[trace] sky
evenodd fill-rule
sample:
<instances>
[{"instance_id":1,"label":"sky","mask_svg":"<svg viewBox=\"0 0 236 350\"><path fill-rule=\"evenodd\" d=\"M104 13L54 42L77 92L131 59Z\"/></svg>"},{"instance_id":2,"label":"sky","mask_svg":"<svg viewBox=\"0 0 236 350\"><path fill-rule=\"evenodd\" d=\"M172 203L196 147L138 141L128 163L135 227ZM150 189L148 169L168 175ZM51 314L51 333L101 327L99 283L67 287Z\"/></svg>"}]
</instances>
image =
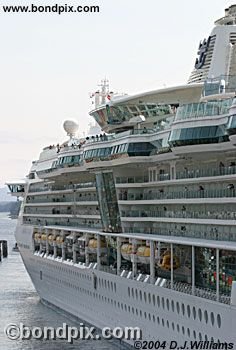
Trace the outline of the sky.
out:
<instances>
[{"instance_id":1,"label":"sky","mask_svg":"<svg viewBox=\"0 0 236 350\"><path fill-rule=\"evenodd\" d=\"M6 14L0 9L0 148L0 187L8 180L22 179L28 173L32 161L37 159L42 148L50 144L64 141L67 137L62 127L63 122L68 119L78 120L80 133L86 133L89 124L92 120L88 113L92 106L89 94L97 90L97 86L104 77L109 78L111 91L130 94L185 83L193 67L199 42L210 34L216 20L224 15L224 9L234 3L227 0L181 0L177 1L147 0L82 0L78 1L44 0L5 0L5 5L27 5L33 3L37 5L65 5L100 5L100 12L87 14L70 13L64 14Z\"/></svg>"}]
</instances>

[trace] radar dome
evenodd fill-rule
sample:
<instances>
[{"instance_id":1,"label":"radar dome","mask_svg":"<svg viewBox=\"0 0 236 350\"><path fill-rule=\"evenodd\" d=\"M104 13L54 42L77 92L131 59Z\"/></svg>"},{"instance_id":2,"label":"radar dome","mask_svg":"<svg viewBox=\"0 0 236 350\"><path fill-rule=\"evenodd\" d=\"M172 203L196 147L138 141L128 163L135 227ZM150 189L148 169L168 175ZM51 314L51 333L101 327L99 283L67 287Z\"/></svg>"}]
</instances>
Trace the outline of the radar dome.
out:
<instances>
[{"instance_id":1,"label":"radar dome","mask_svg":"<svg viewBox=\"0 0 236 350\"><path fill-rule=\"evenodd\" d=\"M79 128L79 127L78 123L72 120L67 120L63 123L63 127L65 131L66 131L68 136L72 137L75 136Z\"/></svg>"}]
</instances>

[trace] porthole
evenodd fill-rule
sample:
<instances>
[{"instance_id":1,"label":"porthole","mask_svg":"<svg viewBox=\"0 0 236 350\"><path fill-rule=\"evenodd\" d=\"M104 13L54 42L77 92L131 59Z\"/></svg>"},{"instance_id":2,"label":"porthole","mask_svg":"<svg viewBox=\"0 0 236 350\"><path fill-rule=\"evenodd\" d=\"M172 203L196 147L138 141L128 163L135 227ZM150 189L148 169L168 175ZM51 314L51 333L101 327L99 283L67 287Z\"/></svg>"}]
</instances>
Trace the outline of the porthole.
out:
<instances>
[{"instance_id":1,"label":"porthole","mask_svg":"<svg viewBox=\"0 0 236 350\"><path fill-rule=\"evenodd\" d=\"M196 331L194 329L193 334L194 339L196 339Z\"/></svg>"},{"instance_id":2,"label":"porthole","mask_svg":"<svg viewBox=\"0 0 236 350\"><path fill-rule=\"evenodd\" d=\"M149 312L148 318L149 316L149 321L151 321L151 314Z\"/></svg>"},{"instance_id":3,"label":"porthole","mask_svg":"<svg viewBox=\"0 0 236 350\"><path fill-rule=\"evenodd\" d=\"M200 321L202 321L202 310L200 309L198 309L198 316Z\"/></svg>"},{"instance_id":4,"label":"porthole","mask_svg":"<svg viewBox=\"0 0 236 350\"><path fill-rule=\"evenodd\" d=\"M177 330L178 334L180 332L180 328L178 323L177 325Z\"/></svg>"},{"instance_id":5,"label":"porthole","mask_svg":"<svg viewBox=\"0 0 236 350\"><path fill-rule=\"evenodd\" d=\"M162 308L165 309L165 300L162 296L162 301L161 299L162 304Z\"/></svg>"},{"instance_id":6,"label":"porthole","mask_svg":"<svg viewBox=\"0 0 236 350\"><path fill-rule=\"evenodd\" d=\"M166 323L168 329L169 327L169 321L167 319Z\"/></svg>"},{"instance_id":7,"label":"porthole","mask_svg":"<svg viewBox=\"0 0 236 350\"><path fill-rule=\"evenodd\" d=\"M221 328L221 317L219 313L217 316L217 324L218 328Z\"/></svg>"},{"instance_id":8,"label":"porthole","mask_svg":"<svg viewBox=\"0 0 236 350\"><path fill-rule=\"evenodd\" d=\"M146 293L146 292L144 292L144 298L145 304L147 300Z\"/></svg>"},{"instance_id":9,"label":"porthole","mask_svg":"<svg viewBox=\"0 0 236 350\"><path fill-rule=\"evenodd\" d=\"M179 314L180 313L180 309L179 302L177 302L176 305L177 313Z\"/></svg>"},{"instance_id":10,"label":"porthole","mask_svg":"<svg viewBox=\"0 0 236 350\"><path fill-rule=\"evenodd\" d=\"M160 306L160 298L161 297L157 296L157 304L159 308Z\"/></svg>"},{"instance_id":11,"label":"porthole","mask_svg":"<svg viewBox=\"0 0 236 350\"><path fill-rule=\"evenodd\" d=\"M172 312L175 312L175 305L173 300L172 299L171 304Z\"/></svg>"},{"instance_id":12,"label":"porthole","mask_svg":"<svg viewBox=\"0 0 236 350\"><path fill-rule=\"evenodd\" d=\"M174 322L172 322L172 326L173 332L175 330L175 326Z\"/></svg>"},{"instance_id":13,"label":"porthole","mask_svg":"<svg viewBox=\"0 0 236 350\"><path fill-rule=\"evenodd\" d=\"M185 314L185 306L182 302L182 313L184 317Z\"/></svg>"},{"instance_id":14,"label":"porthole","mask_svg":"<svg viewBox=\"0 0 236 350\"><path fill-rule=\"evenodd\" d=\"M141 302L142 300L142 291L140 290L139 295Z\"/></svg>"},{"instance_id":15,"label":"porthole","mask_svg":"<svg viewBox=\"0 0 236 350\"><path fill-rule=\"evenodd\" d=\"M168 312L170 308L170 304L169 299L166 299L166 305Z\"/></svg>"},{"instance_id":16,"label":"porthole","mask_svg":"<svg viewBox=\"0 0 236 350\"><path fill-rule=\"evenodd\" d=\"M215 313L211 312L211 317L210 315L211 319L211 323L213 327L214 326L215 320L214 314Z\"/></svg>"},{"instance_id":17,"label":"porthole","mask_svg":"<svg viewBox=\"0 0 236 350\"><path fill-rule=\"evenodd\" d=\"M128 287L128 295L130 298L130 287Z\"/></svg>"},{"instance_id":18,"label":"porthole","mask_svg":"<svg viewBox=\"0 0 236 350\"><path fill-rule=\"evenodd\" d=\"M160 319L158 315L157 318L157 323L160 324Z\"/></svg>"},{"instance_id":19,"label":"porthole","mask_svg":"<svg viewBox=\"0 0 236 350\"><path fill-rule=\"evenodd\" d=\"M206 323L208 323L208 313L205 309L204 314L204 318Z\"/></svg>"},{"instance_id":20,"label":"porthole","mask_svg":"<svg viewBox=\"0 0 236 350\"><path fill-rule=\"evenodd\" d=\"M155 316L153 314L153 322L155 322Z\"/></svg>"},{"instance_id":21,"label":"porthole","mask_svg":"<svg viewBox=\"0 0 236 350\"><path fill-rule=\"evenodd\" d=\"M194 306L192 311L193 313L193 317L195 321L196 318L196 308Z\"/></svg>"},{"instance_id":22,"label":"porthole","mask_svg":"<svg viewBox=\"0 0 236 350\"><path fill-rule=\"evenodd\" d=\"M164 327L165 326L165 322L163 318L162 320L162 326Z\"/></svg>"},{"instance_id":23,"label":"porthole","mask_svg":"<svg viewBox=\"0 0 236 350\"><path fill-rule=\"evenodd\" d=\"M151 294L149 292L148 297L149 304L151 304Z\"/></svg>"},{"instance_id":24,"label":"porthole","mask_svg":"<svg viewBox=\"0 0 236 350\"><path fill-rule=\"evenodd\" d=\"M199 331L199 340L202 340L202 335Z\"/></svg>"},{"instance_id":25,"label":"porthole","mask_svg":"<svg viewBox=\"0 0 236 350\"><path fill-rule=\"evenodd\" d=\"M190 339L190 330L191 329L187 328L187 334Z\"/></svg>"},{"instance_id":26,"label":"porthole","mask_svg":"<svg viewBox=\"0 0 236 350\"><path fill-rule=\"evenodd\" d=\"M153 305L155 306L156 301L155 296L154 294L153 296Z\"/></svg>"},{"instance_id":27,"label":"porthole","mask_svg":"<svg viewBox=\"0 0 236 350\"><path fill-rule=\"evenodd\" d=\"M138 309L136 309L136 314L138 317Z\"/></svg>"},{"instance_id":28,"label":"porthole","mask_svg":"<svg viewBox=\"0 0 236 350\"><path fill-rule=\"evenodd\" d=\"M191 310L189 305L187 305L187 313L189 319L191 315Z\"/></svg>"},{"instance_id":29,"label":"porthole","mask_svg":"<svg viewBox=\"0 0 236 350\"><path fill-rule=\"evenodd\" d=\"M208 341L208 337L209 336L205 335L205 341Z\"/></svg>"},{"instance_id":30,"label":"porthole","mask_svg":"<svg viewBox=\"0 0 236 350\"><path fill-rule=\"evenodd\" d=\"M140 317L142 317L142 310L140 310Z\"/></svg>"},{"instance_id":31,"label":"porthole","mask_svg":"<svg viewBox=\"0 0 236 350\"><path fill-rule=\"evenodd\" d=\"M145 311L144 314L145 320L147 317L147 313Z\"/></svg>"},{"instance_id":32,"label":"porthole","mask_svg":"<svg viewBox=\"0 0 236 350\"><path fill-rule=\"evenodd\" d=\"M138 299L138 292L136 288L135 293L136 299Z\"/></svg>"}]
</instances>

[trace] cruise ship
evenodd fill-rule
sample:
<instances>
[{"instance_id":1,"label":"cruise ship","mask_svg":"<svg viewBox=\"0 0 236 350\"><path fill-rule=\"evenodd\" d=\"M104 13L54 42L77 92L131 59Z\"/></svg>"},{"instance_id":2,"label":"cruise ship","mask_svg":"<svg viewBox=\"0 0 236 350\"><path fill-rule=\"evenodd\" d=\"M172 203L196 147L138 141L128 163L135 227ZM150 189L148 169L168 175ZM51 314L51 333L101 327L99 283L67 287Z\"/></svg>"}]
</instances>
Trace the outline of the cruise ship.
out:
<instances>
[{"instance_id":1,"label":"cruise ship","mask_svg":"<svg viewBox=\"0 0 236 350\"><path fill-rule=\"evenodd\" d=\"M225 9L225 16L217 20L209 37L201 41L197 51L193 70L186 84L133 95L117 95L111 92L106 81L94 95L94 108L90 114L102 130L98 134L81 138L77 137L78 124L68 120L63 124L67 135L64 143L47 146L42 151L38 160L34 161L25 181L7 183L12 195L23 198L20 214L16 230L16 239L25 266L42 301L67 312L101 329L105 326L116 327L136 326L142 330L143 339L169 342L173 340L178 342L198 340L205 344L233 343L236 350L236 103L236 4Z\"/></svg>"}]
</instances>

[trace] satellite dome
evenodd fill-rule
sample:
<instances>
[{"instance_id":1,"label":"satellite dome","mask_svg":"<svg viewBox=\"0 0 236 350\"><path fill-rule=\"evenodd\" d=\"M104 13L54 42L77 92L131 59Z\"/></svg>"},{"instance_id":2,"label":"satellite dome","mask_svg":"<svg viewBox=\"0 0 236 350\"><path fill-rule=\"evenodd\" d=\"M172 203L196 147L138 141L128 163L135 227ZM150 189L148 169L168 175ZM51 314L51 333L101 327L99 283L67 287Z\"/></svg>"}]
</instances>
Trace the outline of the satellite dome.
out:
<instances>
[{"instance_id":1,"label":"satellite dome","mask_svg":"<svg viewBox=\"0 0 236 350\"><path fill-rule=\"evenodd\" d=\"M66 132L68 136L72 137L75 136L79 128L79 126L77 122L72 120L67 120L63 123L63 127Z\"/></svg>"}]
</instances>

